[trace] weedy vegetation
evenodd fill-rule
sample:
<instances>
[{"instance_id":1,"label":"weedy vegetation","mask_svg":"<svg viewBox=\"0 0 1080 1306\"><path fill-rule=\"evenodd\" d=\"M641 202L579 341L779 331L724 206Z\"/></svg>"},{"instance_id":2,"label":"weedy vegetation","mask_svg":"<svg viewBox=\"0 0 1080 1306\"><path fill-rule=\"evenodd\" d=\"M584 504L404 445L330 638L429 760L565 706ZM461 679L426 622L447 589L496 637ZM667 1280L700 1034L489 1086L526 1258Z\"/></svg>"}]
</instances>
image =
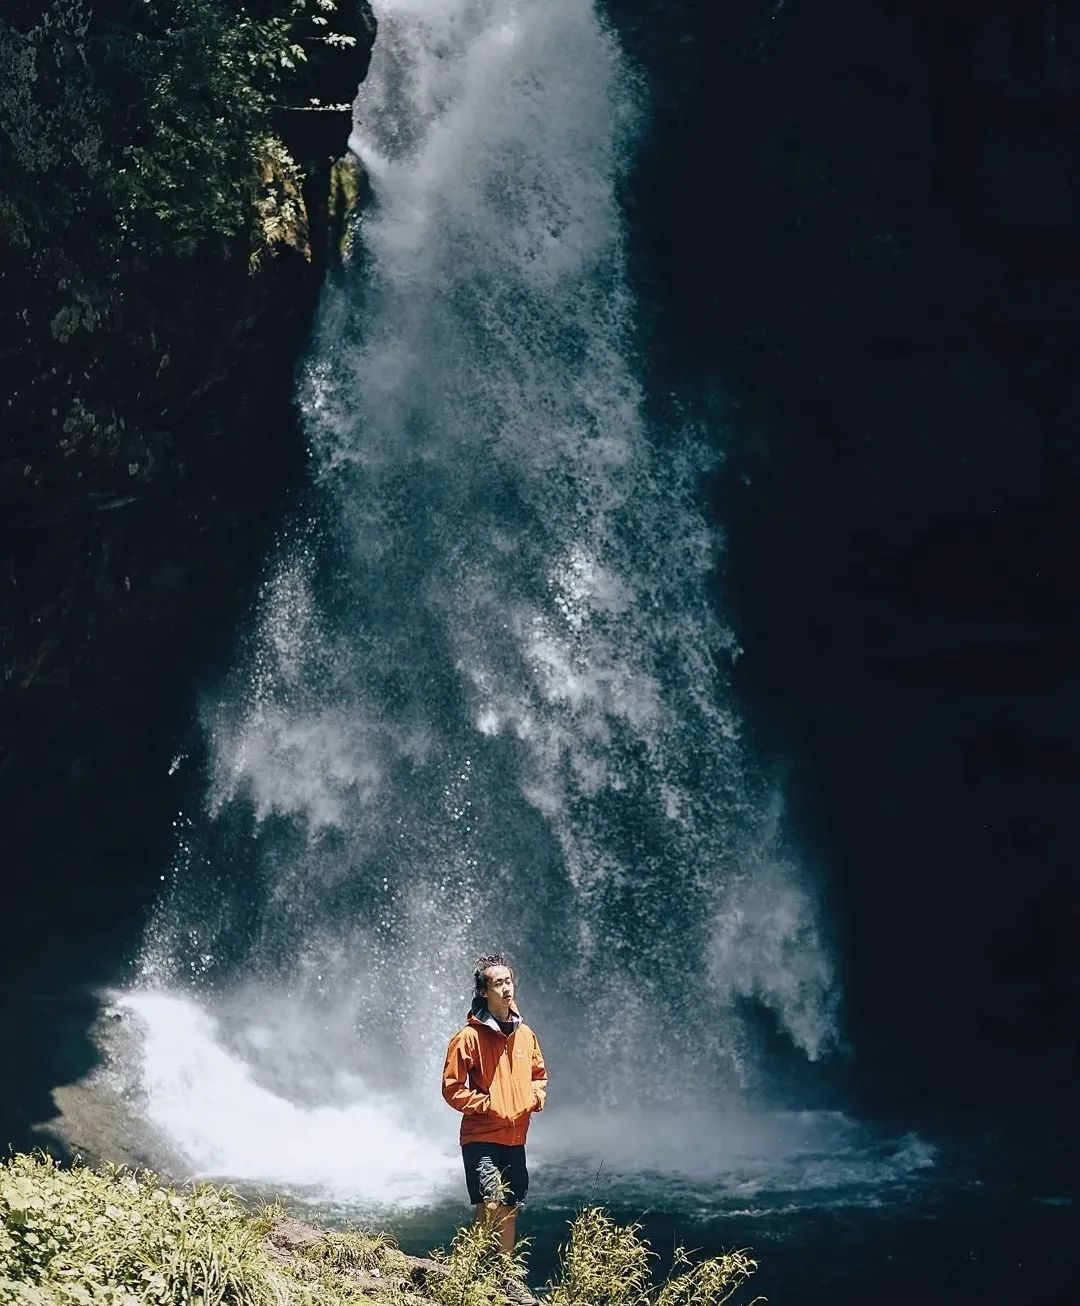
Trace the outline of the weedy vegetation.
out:
<instances>
[{"instance_id":1,"label":"weedy vegetation","mask_svg":"<svg viewBox=\"0 0 1080 1306\"><path fill-rule=\"evenodd\" d=\"M206 1182L179 1189L162 1183L153 1174L114 1167L63 1167L44 1155L16 1155L0 1167L0 1302L5 1306L354 1306L374 1302L386 1306L503 1306L508 1275L525 1276L524 1249L509 1258L498 1254L492 1235L476 1224L459 1230L449 1247L425 1262L406 1257L386 1234L357 1230L326 1232L286 1254L274 1245L274 1233L290 1216L280 1203L252 1211L230 1190ZM657 1284L649 1271L654 1256L638 1226L620 1226L601 1208L589 1207L577 1214L560 1254L558 1274L542 1293L551 1306L720 1306L732 1302L757 1266L742 1250L694 1262L684 1249L677 1249L670 1274Z\"/></svg>"},{"instance_id":2,"label":"weedy vegetation","mask_svg":"<svg viewBox=\"0 0 1080 1306\"><path fill-rule=\"evenodd\" d=\"M407 1275L407 1261L388 1234L360 1230L326 1232L319 1241L308 1245L301 1252L302 1256L313 1263L337 1271L357 1271L370 1274L388 1275L395 1272L399 1278Z\"/></svg>"},{"instance_id":3,"label":"weedy vegetation","mask_svg":"<svg viewBox=\"0 0 1080 1306\"><path fill-rule=\"evenodd\" d=\"M525 1277L525 1247L520 1243L513 1256L506 1257L497 1253L497 1235L480 1225L474 1224L458 1230L448 1250L437 1249L432 1257L444 1272L430 1276L425 1285L426 1295L442 1306L501 1306L504 1299L503 1287L508 1273Z\"/></svg>"},{"instance_id":4,"label":"weedy vegetation","mask_svg":"<svg viewBox=\"0 0 1080 1306\"><path fill-rule=\"evenodd\" d=\"M758 1266L742 1249L694 1262L684 1247L676 1247L670 1275L657 1285L651 1273L651 1262L656 1258L638 1225L618 1225L602 1207L584 1208L571 1224L569 1240L560 1250L558 1275L544 1295L550 1306L720 1306L733 1300ZM754 1298L747 1306L764 1298Z\"/></svg>"},{"instance_id":5,"label":"weedy vegetation","mask_svg":"<svg viewBox=\"0 0 1080 1306\"><path fill-rule=\"evenodd\" d=\"M214 421L186 416L193 385L200 395L234 372L242 379L249 346L259 349L290 338L297 288L304 284L313 304L322 242L333 237L339 258L350 237L350 218L360 193L359 169L338 168L333 183L333 223L324 212L330 154L343 151L350 124L348 104L322 103L319 92L352 94L365 62L371 22L361 0L0 0L0 273L5 309L0 316L0 371L11 377L0 476L12 494L35 498L35 487L70 493L73 513L93 501L181 471L185 457L202 457L203 434ZM242 290L244 270L263 273ZM302 261L313 262L307 279L299 275Z\"/></svg>"}]
</instances>

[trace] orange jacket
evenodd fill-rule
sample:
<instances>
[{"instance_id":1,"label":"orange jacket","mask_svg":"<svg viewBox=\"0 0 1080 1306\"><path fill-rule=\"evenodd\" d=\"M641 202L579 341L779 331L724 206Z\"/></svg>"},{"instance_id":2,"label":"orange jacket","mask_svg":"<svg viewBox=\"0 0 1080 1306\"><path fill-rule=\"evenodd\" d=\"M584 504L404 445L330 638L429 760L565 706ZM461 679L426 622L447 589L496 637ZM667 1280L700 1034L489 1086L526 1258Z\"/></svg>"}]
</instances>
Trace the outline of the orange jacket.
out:
<instances>
[{"instance_id":1,"label":"orange jacket","mask_svg":"<svg viewBox=\"0 0 1080 1306\"><path fill-rule=\"evenodd\" d=\"M447 1103L462 1114L460 1142L482 1141L510 1145L525 1144L531 1113L544 1108L548 1080L537 1037L512 1005L511 1012L516 1021L512 1034L504 1035L495 1020L481 1008L473 1007L466 1025L450 1039L443 1072L442 1093Z\"/></svg>"}]
</instances>

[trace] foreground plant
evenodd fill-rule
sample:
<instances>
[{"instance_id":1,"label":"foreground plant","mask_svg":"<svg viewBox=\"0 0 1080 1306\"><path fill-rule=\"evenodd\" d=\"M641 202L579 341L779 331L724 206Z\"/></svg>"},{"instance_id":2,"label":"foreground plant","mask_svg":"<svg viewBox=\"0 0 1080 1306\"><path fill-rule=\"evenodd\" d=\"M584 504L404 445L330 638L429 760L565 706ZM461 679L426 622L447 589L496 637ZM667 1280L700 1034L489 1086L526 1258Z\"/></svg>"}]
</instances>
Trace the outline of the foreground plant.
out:
<instances>
[{"instance_id":1,"label":"foreground plant","mask_svg":"<svg viewBox=\"0 0 1080 1306\"><path fill-rule=\"evenodd\" d=\"M505 1295L505 1284L508 1274L523 1279L525 1273L524 1256L527 1242L520 1242L514 1254L509 1256L499 1253L497 1231L480 1224L475 1224L457 1230L448 1252L439 1249L432 1255L441 1272L431 1276L426 1285L427 1294L441 1306L501 1306Z\"/></svg>"},{"instance_id":2,"label":"foreground plant","mask_svg":"<svg viewBox=\"0 0 1080 1306\"><path fill-rule=\"evenodd\" d=\"M0 1300L20 1303L97 1306L129 1306L202 1301L202 1306L277 1306L289 1299L241 1206L232 1194L205 1183L184 1192L160 1186L151 1174L136 1175L107 1167L97 1171L84 1168L62 1169L48 1157L19 1155L0 1168Z\"/></svg>"},{"instance_id":3,"label":"foreground plant","mask_svg":"<svg viewBox=\"0 0 1080 1306\"><path fill-rule=\"evenodd\" d=\"M205 1182L182 1189L163 1185L153 1174L116 1168L61 1167L48 1156L16 1155L0 1167L0 1303L4 1306L362 1306L504 1306L515 1283L524 1284L524 1243L511 1258L499 1253L491 1231L476 1225L459 1230L448 1249L425 1261L405 1256L387 1235L355 1229L322 1233L290 1219L285 1207L272 1204L252 1214L232 1191ZM569 1239L560 1252L558 1279L546 1290L549 1306L723 1306L757 1267L742 1251L694 1262L679 1248L669 1277L654 1285L648 1268L653 1255L638 1226L619 1226L600 1208L585 1208L571 1224ZM299 1228L303 1238L283 1252L281 1234L285 1227Z\"/></svg>"},{"instance_id":4,"label":"foreground plant","mask_svg":"<svg viewBox=\"0 0 1080 1306\"><path fill-rule=\"evenodd\" d=\"M264 1239L278 1212L252 1217L232 1192L206 1183L181 1190L161 1185L152 1173L133 1174L114 1167L64 1169L48 1157L19 1155L0 1168L0 1301L9 1306L344 1306L366 1300L360 1288L313 1257L311 1266L284 1264L269 1255ZM392 1250L389 1239L339 1234L326 1243L326 1262L363 1259L374 1268L378 1253Z\"/></svg>"},{"instance_id":5,"label":"foreground plant","mask_svg":"<svg viewBox=\"0 0 1080 1306\"><path fill-rule=\"evenodd\" d=\"M603 1208L592 1207L583 1209L571 1224L569 1240L559 1251L559 1277L551 1284L545 1297L550 1306L718 1306L731 1301L758 1266L742 1249L694 1263L684 1247L676 1247L671 1272L659 1285L653 1283L649 1262L656 1257L646 1240L640 1236L640 1225L619 1226ZM748 1306L765 1299L756 1297Z\"/></svg>"}]
</instances>

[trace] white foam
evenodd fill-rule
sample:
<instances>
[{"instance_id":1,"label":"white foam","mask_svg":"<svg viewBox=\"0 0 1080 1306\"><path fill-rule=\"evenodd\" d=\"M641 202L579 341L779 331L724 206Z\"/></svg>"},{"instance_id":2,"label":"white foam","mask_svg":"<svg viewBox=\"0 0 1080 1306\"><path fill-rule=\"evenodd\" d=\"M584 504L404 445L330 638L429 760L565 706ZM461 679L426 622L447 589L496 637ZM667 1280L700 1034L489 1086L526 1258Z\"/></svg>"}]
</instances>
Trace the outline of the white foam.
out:
<instances>
[{"instance_id":1,"label":"white foam","mask_svg":"<svg viewBox=\"0 0 1080 1306\"><path fill-rule=\"evenodd\" d=\"M139 1090L144 1095L147 1115L181 1151L197 1175L313 1189L342 1198L385 1206L426 1204L461 1165L451 1149L449 1131L443 1141L425 1137L406 1121L417 1114L415 1103L394 1103L371 1094L342 1106L306 1107L277 1095L256 1082L249 1066L221 1046L214 1020L188 998L162 993L138 992L117 997L117 1006L135 1018L143 1035Z\"/></svg>"},{"instance_id":2,"label":"white foam","mask_svg":"<svg viewBox=\"0 0 1080 1306\"><path fill-rule=\"evenodd\" d=\"M333 1208L425 1207L449 1196L460 1199L460 1160L455 1142L457 1119L440 1100L433 1081L426 1093L379 1093L359 1075L322 1073L322 1090L332 1087L335 1102L314 1107L261 1083L254 1063L223 1043L219 1023L187 995L143 991L114 996L114 1009L132 1022L142 1048L133 1083L116 1082L128 1100L142 1099L147 1117L184 1156L193 1176L227 1179ZM752 1111L737 1102L718 1100L670 1111L560 1106L557 1097L530 1133L530 1162L542 1175L548 1204L579 1203L588 1191L596 1201L654 1201L662 1191L664 1209L762 1216L781 1210L879 1204L918 1181L935 1163L935 1148L914 1134L896 1138L878 1134L837 1111ZM247 1032L248 1053L272 1052L270 1044L281 1030L271 1025ZM115 1078L133 1073L131 1065L110 1068Z\"/></svg>"}]
</instances>

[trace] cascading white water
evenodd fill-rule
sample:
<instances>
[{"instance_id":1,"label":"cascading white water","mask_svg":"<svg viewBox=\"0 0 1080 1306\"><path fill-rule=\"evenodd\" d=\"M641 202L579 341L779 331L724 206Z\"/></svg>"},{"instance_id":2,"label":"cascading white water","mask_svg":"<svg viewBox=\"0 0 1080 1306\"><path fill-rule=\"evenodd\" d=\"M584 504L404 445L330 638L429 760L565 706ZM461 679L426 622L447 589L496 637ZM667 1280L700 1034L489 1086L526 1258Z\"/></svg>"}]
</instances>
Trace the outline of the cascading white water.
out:
<instances>
[{"instance_id":1,"label":"cascading white water","mask_svg":"<svg viewBox=\"0 0 1080 1306\"><path fill-rule=\"evenodd\" d=\"M146 942L139 987L173 995L127 1000L146 1032L148 1112L201 1170L337 1183L344 1137L370 1196L394 1190L375 1138L453 1137L454 1123L436 1096L442 1049L465 1011L470 957L503 946L522 960L522 1006L543 1035L554 1077L553 1105L601 1100L611 1109L693 1099L753 1077L747 1031L763 1008L812 1060L834 1039L835 984L811 886L785 851L776 802L754 775L725 678L734 645L710 604L716 541L699 505L700 441L646 424L617 192L640 105L633 77L589 0L382 0L373 67L359 99L352 145L370 175L372 195L347 273L328 290L300 392L315 466L307 514L279 542L249 641L205 714L213 767L206 812L183 822L178 860ZM305 1145L283 1153L279 1139L291 1130Z\"/></svg>"}]
</instances>

